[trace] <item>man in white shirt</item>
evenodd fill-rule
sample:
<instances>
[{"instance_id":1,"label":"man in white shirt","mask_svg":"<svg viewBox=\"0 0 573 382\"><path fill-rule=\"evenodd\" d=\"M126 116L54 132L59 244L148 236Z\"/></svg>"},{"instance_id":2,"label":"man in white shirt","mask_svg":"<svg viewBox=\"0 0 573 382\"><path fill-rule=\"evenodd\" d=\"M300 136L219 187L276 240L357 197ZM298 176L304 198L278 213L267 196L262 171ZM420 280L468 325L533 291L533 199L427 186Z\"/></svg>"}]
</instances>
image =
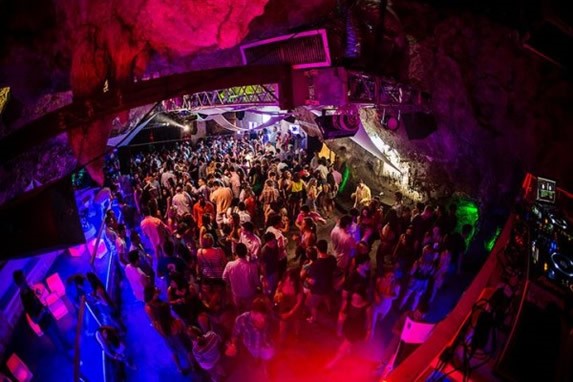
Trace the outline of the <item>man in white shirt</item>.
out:
<instances>
[{"instance_id":1,"label":"man in white shirt","mask_svg":"<svg viewBox=\"0 0 573 382\"><path fill-rule=\"evenodd\" d=\"M175 183L177 182L177 178L176 177L173 173L171 169L166 169L161 175L161 186L164 188L169 188L169 179L172 179Z\"/></svg>"},{"instance_id":2,"label":"man in white shirt","mask_svg":"<svg viewBox=\"0 0 573 382\"><path fill-rule=\"evenodd\" d=\"M234 198L238 198L241 190L241 181L240 177L238 173L235 169L231 169L229 174L230 184L233 194Z\"/></svg>"},{"instance_id":3,"label":"man in white shirt","mask_svg":"<svg viewBox=\"0 0 573 382\"><path fill-rule=\"evenodd\" d=\"M247 261L253 262L257 260L259 255L262 244L260 239L254 232L254 227L253 223L249 221L242 224L241 235L240 233L239 243L243 243L247 249Z\"/></svg>"},{"instance_id":4,"label":"man in white shirt","mask_svg":"<svg viewBox=\"0 0 573 382\"><path fill-rule=\"evenodd\" d=\"M191 206L192 200L189 194L183 190L181 186L177 186L176 190L176 194L172 198L172 203L171 201L172 206L176 208L178 218L188 214L191 214Z\"/></svg>"},{"instance_id":5,"label":"man in white shirt","mask_svg":"<svg viewBox=\"0 0 573 382\"><path fill-rule=\"evenodd\" d=\"M247 261L247 247L242 243L237 243L235 250L236 259L227 263L222 276L225 281L229 283L232 293L235 306L240 313L248 310L253 300L257 293L257 289L259 286L259 278L258 267L256 263Z\"/></svg>"},{"instance_id":6,"label":"man in white shirt","mask_svg":"<svg viewBox=\"0 0 573 382\"><path fill-rule=\"evenodd\" d=\"M326 166L327 163L325 158L320 158L319 160L319 164L316 169L319 173L322 181L326 181L329 171L327 165Z\"/></svg>"},{"instance_id":7,"label":"man in white shirt","mask_svg":"<svg viewBox=\"0 0 573 382\"><path fill-rule=\"evenodd\" d=\"M125 271L126 277L132 289L133 293L135 297L138 301L144 302L144 290L146 286L150 283L150 278L138 267L139 253L136 251L131 251L128 256L129 260L129 264L126 266Z\"/></svg>"},{"instance_id":8,"label":"man in white shirt","mask_svg":"<svg viewBox=\"0 0 573 382\"><path fill-rule=\"evenodd\" d=\"M331 230L331 241L333 246L338 268L344 271L347 271L353 257L354 257L357 243L355 238L351 235L350 229L352 222L351 216L347 215L341 217L337 225Z\"/></svg>"}]
</instances>

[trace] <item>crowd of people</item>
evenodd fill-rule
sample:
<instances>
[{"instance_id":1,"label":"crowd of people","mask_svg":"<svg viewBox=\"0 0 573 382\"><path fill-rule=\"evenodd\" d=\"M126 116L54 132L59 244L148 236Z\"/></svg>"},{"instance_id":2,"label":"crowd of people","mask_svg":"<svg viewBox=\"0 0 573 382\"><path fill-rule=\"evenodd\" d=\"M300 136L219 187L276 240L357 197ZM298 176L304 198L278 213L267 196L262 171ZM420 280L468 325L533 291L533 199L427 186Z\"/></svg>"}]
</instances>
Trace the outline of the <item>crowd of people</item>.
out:
<instances>
[{"instance_id":1,"label":"crowd of people","mask_svg":"<svg viewBox=\"0 0 573 382\"><path fill-rule=\"evenodd\" d=\"M120 175L119 161L112 159L107 163L112 192L120 208L120 215L109 209L105 215L106 239L114 248L136 299L142 302L154 328L164 338L178 369L183 373L193 370L216 381L224 379L226 360L241 357L258 363L263 371L290 335L298 336L302 325L322 325L328 318L337 317L337 333L342 343L325 367L332 368L352 349L353 344L373 338L377 326L391 310L416 311L431 304L450 273L450 265L459 271L466 239L472 228L467 226L457 233L456 208L418 204L411 208L398 191L393 206L384 205L360 179L353 195L353 207L344 213L336 205L342 178L339 166L313 153L307 156L293 150L292 134L273 129L253 136L243 135L205 138L195 143L184 141L157 149L131 153L129 174ZM318 237L317 226L336 222L329 235ZM111 321L104 334L113 337Z\"/></svg>"}]
</instances>

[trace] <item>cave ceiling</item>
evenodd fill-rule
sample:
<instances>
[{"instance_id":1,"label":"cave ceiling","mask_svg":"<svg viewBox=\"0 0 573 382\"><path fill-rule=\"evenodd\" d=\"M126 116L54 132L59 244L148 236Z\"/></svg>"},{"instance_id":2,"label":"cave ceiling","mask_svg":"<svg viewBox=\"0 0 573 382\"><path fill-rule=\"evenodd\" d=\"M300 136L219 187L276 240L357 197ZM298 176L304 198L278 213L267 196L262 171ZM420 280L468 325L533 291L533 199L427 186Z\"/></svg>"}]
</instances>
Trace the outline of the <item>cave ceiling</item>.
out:
<instances>
[{"instance_id":1,"label":"cave ceiling","mask_svg":"<svg viewBox=\"0 0 573 382\"><path fill-rule=\"evenodd\" d=\"M394 145L410 155L425 158L440 168L434 181L452 183L455 188L482 199L511 191L526 170L555 179L568 188L573 188L573 160L569 152L572 146L573 92L567 69L550 63L524 48L522 36L531 20L522 18L524 2L468 1L464 7L453 1L432 1L428 4L414 1L394 0L383 12L378 1L362 0L348 2L332 0L221 0L199 1L157 0L56 0L39 2L32 0L0 0L0 86L10 86L10 99L1 117L0 136L6 136L25 121L76 99L92 97L105 86L112 90L137 78L242 64L237 46L244 41L254 41L288 32L324 27L329 31L329 42L340 64L344 62L345 42L344 35L350 24L358 37L358 58L353 62L360 67L416 86L430 95L431 108L438 122L438 130L425 140L411 141L397 133ZM89 125L73 134L58 136L0 166L0 203L20 193L32 182L47 183L98 156L106 142L116 115Z\"/></svg>"}]
</instances>

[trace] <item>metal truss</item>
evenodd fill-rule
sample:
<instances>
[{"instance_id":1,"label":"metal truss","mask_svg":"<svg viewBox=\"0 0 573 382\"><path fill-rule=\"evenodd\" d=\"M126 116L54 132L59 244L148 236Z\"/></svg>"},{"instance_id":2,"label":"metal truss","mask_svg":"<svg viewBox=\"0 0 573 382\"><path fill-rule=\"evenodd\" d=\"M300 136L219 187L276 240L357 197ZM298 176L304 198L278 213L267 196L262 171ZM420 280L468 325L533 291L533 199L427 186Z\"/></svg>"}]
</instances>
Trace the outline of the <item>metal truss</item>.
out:
<instances>
[{"instance_id":1,"label":"metal truss","mask_svg":"<svg viewBox=\"0 0 573 382\"><path fill-rule=\"evenodd\" d=\"M205 91L182 96L182 104L177 105L175 98L164 102L165 109L169 111L180 109L190 110L207 108L233 106L236 105L268 105L270 106L279 104L279 87L277 83L271 84L264 84L240 86L210 91Z\"/></svg>"},{"instance_id":2,"label":"metal truss","mask_svg":"<svg viewBox=\"0 0 573 382\"><path fill-rule=\"evenodd\" d=\"M423 109L425 105L421 104L420 96L420 91L411 85L401 83L382 77L361 72L348 71L348 99L349 103L370 104L381 106L418 108Z\"/></svg>"}]
</instances>

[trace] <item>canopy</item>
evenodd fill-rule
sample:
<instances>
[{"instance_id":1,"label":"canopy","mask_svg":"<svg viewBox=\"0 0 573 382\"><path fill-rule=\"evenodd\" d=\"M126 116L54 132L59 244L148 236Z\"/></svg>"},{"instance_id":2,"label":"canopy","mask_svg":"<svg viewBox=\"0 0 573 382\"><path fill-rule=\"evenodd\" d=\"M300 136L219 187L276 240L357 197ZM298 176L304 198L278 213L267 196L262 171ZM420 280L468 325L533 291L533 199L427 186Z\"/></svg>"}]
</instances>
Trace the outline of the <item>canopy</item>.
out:
<instances>
[{"instance_id":1,"label":"canopy","mask_svg":"<svg viewBox=\"0 0 573 382\"><path fill-rule=\"evenodd\" d=\"M370 136L366 131L361 122L360 124L357 133L351 138L353 141L369 152L397 171L402 175L402 171L395 166L387 157L377 146L372 140Z\"/></svg>"}]
</instances>

